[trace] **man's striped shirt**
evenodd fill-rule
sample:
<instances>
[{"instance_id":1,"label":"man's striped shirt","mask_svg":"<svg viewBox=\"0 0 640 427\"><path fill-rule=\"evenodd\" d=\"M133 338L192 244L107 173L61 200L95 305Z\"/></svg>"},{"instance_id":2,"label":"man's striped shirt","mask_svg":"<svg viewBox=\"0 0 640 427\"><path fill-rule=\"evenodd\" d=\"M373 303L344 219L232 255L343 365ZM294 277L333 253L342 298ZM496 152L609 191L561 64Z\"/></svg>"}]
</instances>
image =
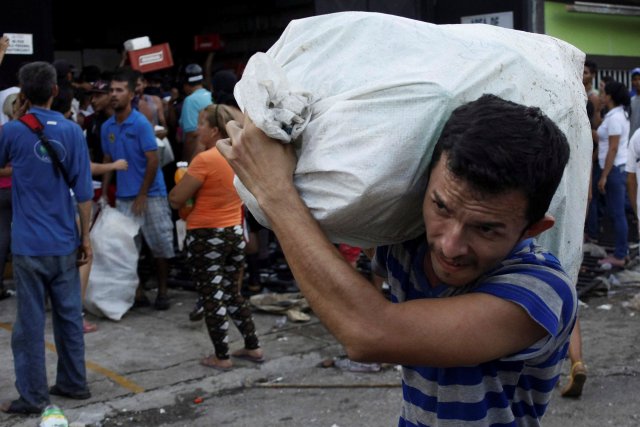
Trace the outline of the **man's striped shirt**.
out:
<instances>
[{"instance_id":1,"label":"man's striped shirt","mask_svg":"<svg viewBox=\"0 0 640 427\"><path fill-rule=\"evenodd\" d=\"M404 404L398 426L537 426L546 409L567 352L569 338L576 319L577 302L575 289L556 258L529 239L522 241L500 265L466 287L450 287L443 284L432 288L423 270L423 259L428 254L427 243L423 237L400 244L378 248L374 262L376 273L386 276L392 292L392 299L398 303L415 299L448 297L467 293L482 292L511 301L519 305L548 332L547 336L530 347L510 356L475 366L444 368L421 366L403 366L403 392Z\"/></svg>"}]
</instances>

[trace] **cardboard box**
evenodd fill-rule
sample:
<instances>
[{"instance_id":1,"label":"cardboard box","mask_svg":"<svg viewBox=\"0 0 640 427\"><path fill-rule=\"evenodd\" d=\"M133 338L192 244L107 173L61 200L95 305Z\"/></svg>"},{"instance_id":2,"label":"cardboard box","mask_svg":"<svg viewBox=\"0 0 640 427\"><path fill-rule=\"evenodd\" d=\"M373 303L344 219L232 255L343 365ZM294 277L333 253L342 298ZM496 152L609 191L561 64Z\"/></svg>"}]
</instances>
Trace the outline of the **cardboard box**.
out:
<instances>
[{"instance_id":1,"label":"cardboard box","mask_svg":"<svg viewBox=\"0 0 640 427\"><path fill-rule=\"evenodd\" d=\"M194 41L194 50L200 52L208 52L221 50L223 47L223 43L221 39L219 34L213 33L214 34L200 35L196 35Z\"/></svg>"},{"instance_id":2,"label":"cardboard box","mask_svg":"<svg viewBox=\"0 0 640 427\"><path fill-rule=\"evenodd\" d=\"M162 69L168 68L173 66L173 61L170 47L168 43L155 45L148 48L130 51L128 53L130 63L133 69L138 70L145 73Z\"/></svg>"}]
</instances>

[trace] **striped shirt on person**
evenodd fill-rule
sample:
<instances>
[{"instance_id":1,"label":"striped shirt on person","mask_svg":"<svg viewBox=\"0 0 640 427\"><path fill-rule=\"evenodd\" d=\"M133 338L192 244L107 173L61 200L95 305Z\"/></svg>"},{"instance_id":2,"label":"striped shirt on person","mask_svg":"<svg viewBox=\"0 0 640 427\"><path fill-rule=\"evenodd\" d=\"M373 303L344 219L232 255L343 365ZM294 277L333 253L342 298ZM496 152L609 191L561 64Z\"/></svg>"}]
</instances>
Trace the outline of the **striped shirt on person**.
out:
<instances>
[{"instance_id":1,"label":"striped shirt on person","mask_svg":"<svg viewBox=\"0 0 640 427\"><path fill-rule=\"evenodd\" d=\"M473 366L442 368L423 366L403 366L403 407L398 426L538 426L550 399L568 349L570 335L576 319L577 301L575 289L556 258L530 239L521 241L501 264L471 284L463 287L450 287L443 284L432 288L423 270L423 260L428 253L427 243L423 237L395 245L378 248L373 265L375 272L386 277L392 292L392 300L397 303L424 298L439 298L477 292L487 293L520 305L538 323L548 331L548 335L530 347L510 356Z\"/></svg>"}]
</instances>

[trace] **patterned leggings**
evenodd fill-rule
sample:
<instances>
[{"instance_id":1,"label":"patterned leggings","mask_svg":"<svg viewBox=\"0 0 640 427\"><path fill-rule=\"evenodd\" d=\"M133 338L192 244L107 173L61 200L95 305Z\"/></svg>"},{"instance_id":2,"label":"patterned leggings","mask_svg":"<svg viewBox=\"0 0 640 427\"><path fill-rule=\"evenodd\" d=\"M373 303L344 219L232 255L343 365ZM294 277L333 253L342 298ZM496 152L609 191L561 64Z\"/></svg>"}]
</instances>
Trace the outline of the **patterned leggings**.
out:
<instances>
[{"instance_id":1,"label":"patterned leggings","mask_svg":"<svg viewBox=\"0 0 640 427\"><path fill-rule=\"evenodd\" d=\"M187 241L188 259L197 290L204 301L205 322L218 359L229 359L227 313L233 321L244 338L245 348L251 350L259 348L259 344L250 308L246 300L239 294L238 285L239 274L244 264L245 255L244 250L243 230L240 224L233 227L193 229L187 231Z\"/></svg>"}]
</instances>

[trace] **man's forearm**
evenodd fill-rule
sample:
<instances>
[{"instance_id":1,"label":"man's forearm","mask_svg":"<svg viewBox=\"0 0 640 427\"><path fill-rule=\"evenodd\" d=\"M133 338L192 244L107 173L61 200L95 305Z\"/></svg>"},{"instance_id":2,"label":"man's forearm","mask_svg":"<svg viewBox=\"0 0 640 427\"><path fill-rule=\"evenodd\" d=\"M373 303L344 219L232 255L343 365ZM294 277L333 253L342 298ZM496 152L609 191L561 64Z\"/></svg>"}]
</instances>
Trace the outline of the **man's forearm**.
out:
<instances>
[{"instance_id":1,"label":"man's forearm","mask_svg":"<svg viewBox=\"0 0 640 427\"><path fill-rule=\"evenodd\" d=\"M92 204L92 200L87 201L78 203L78 208L80 224L80 228L81 238L89 238L91 216Z\"/></svg>"},{"instance_id":2,"label":"man's forearm","mask_svg":"<svg viewBox=\"0 0 640 427\"><path fill-rule=\"evenodd\" d=\"M138 195L146 196L156 176L158 168L159 162L157 156L157 152L154 151L152 156L156 158L147 157L147 164L142 184L138 193Z\"/></svg>"},{"instance_id":3,"label":"man's forearm","mask_svg":"<svg viewBox=\"0 0 640 427\"><path fill-rule=\"evenodd\" d=\"M345 347L350 356L358 358L368 352L367 358L376 356L369 353L371 341L383 342L384 329L380 323L384 317L384 309L390 305L378 291L363 277L349 265L326 237L296 192L279 192L278 200L261 200L261 206L268 217L297 282L313 310L327 327Z\"/></svg>"},{"instance_id":4,"label":"man's forearm","mask_svg":"<svg viewBox=\"0 0 640 427\"><path fill-rule=\"evenodd\" d=\"M102 196L105 197L107 196L108 188L111 182L113 172L110 170L104 173L102 177ZM111 163L112 159L110 155L105 154L103 157L103 164Z\"/></svg>"},{"instance_id":5,"label":"man's forearm","mask_svg":"<svg viewBox=\"0 0 640 427\"><path fill-rule=\"evenodd\" d=\"M196 150L197 142L197 132L187 132L185 135L184 151L185 160L190 162L193 157Z\"/></svg>"}]
</instances>

